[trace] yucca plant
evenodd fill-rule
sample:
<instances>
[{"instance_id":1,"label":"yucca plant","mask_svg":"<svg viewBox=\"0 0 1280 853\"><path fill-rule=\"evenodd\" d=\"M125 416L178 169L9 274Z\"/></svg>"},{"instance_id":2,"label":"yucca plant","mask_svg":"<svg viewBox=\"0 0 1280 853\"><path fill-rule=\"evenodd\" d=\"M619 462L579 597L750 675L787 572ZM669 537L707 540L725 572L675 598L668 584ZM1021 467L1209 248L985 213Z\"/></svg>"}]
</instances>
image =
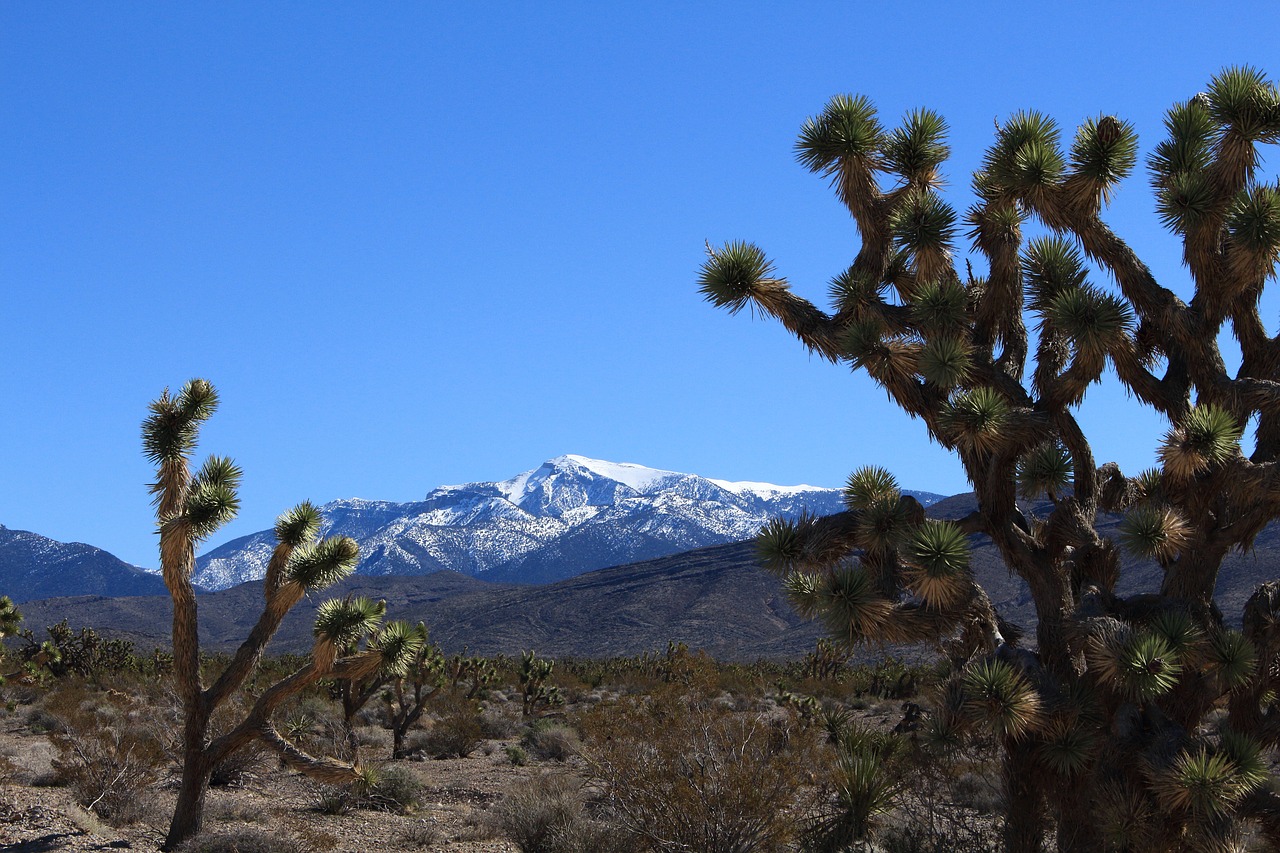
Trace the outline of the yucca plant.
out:
<instances>
[{"instance_id":1,"label":"yucca plant","mask_svg":"<svg viewBox=\"0 0 1280 853\"><path fill-rule=\"evenodd\" d=\"M278 732L271 715L288 698L323 678L360 679L381 668L395 669L409 648L403 644L377 646L352 654L342 654L378 628L386 605L360 599L324 602L318 612L312 656L301 669L263 690L244 717L223 734L210 738L210 720L214 712L240 691L287 612L307 593L333 584L354 570L359 551L354 541L345 537L317 538L321 517L317 507L305 501L280 517L275 524L276 543L264 579L264 608L249 635L219 675L207 686L202 676L195 592L192 582L196 546L237 514L241 471L230 459L210 456L194 474L190 466L201 426L217 409L218 396L210 382L194 378L175 395L166 390L152 405L142 427L144 453L158 468L151 488L157 512L162 575L173 601L173 673L183 707L182 769L177 801L164 848L170 851L201 830L205 796L213 769L228 756L258 739L295 769L329 782L353 782L358 776L356 768L333 759L313 757Z\"/></svg>"},{"instance_id":2,"label":"yucca plant","mask_svg":"<svg viewBox=\"0 0 1280 853\"><path fill-rule=\"evenodd\" d=\"M813 353L867 372L909 416L922 420L931 438L956 454L974 490L979 509L950 527L934 526L881 468L851 477L844 514L768 524L760 538L762 562L782 576L792 601L844 644L928 641L943 644L961 670L928 723L929 740L943 746L994 731L1005 748L1006 850L1037 852L1055 822L1060 851L1095 851L1111 841L1127 849L1226 848L1247 820L1280 847L1280 799L1269 786L1239 787L1227 748L1216 746L1203 721L1215 707L1229 706L1229 726L1270 758L1280 742L1280 582L1260 588L1246 607L1243 633L1229 630L1213 599L1219 566L1232 549L1247 549L1280 509L1280 357L1258 306L1280 263L1280 186L1262 173L1263 150L1280 142L1280 88L1257 68L1228 68L1166 115L1165 136L1146 157L1159 218L1181 242L1190 291L1163 284L1103 218L1106 204L1139 161L1135 127L1114 115L1087 118L1066 145L1054 119L1028 110L1002 120L972 180L973 204L959 217L941 192L948 133L942 117L923 109L888 127L866 96L840 95L804 124L795 148L800 164L829 182L855 223L860 244L852 263L832 280L830 312L795 294L763 249L744 241L710 249L698 279L708 300L733 312L748 308L777 319ZM1132 475L1096 460L1076 409L1096 382L1114 381L1169 423L1166 435L1152 437L1160 468ZM964 567L964 538L987 535L1036 608L1034 646L1016 650L986 596ZM1159 584L1127 599L1116 592L1122 566L1119 545L1164 570ZM1228 332L1240 343L1239 367L1229 369L1219 343ZM1117 544L1098 533L1103 514L1123 516ZM1220 775L1230 796L1201 797ZM1121 814L1141 822L1137 834L1121 831ZM1049 235L1028 239L1033 223Z\"/></svg>"}]
</instances>

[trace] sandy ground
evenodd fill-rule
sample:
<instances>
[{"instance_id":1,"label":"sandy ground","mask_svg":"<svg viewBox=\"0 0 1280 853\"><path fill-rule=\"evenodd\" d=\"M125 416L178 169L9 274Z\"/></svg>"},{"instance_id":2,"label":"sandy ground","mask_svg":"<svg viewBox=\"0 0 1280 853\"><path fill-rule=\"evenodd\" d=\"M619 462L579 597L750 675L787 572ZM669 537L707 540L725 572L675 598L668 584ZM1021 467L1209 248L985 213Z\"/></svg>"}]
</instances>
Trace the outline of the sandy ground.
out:
<instances>
[{"instance_id":1,"label":"sandy ground","mask_svg":"<svg viewBox=\"0 0 1280 853\"><path fill-rule=\"evenodd\" d=\"M513 767L502 747L513 741L488 741L469 758L388 762L408 769L425 787L422 805L407 816L379 810L354 809L341 815L323 814L317 807L320 791L314 784L292 772L271 767L269 762L243 787L210 789L206 805L205 831L251 828L270 831L285 830L311 851L447 851L459 853L498 853L518 849L500 838L488 812L510 786L555 762ZM154 800L146 805L145 818L131 825L113 828L75 803L68 788L51 786L53 748L46 736L29 732L19 719L9 715L0 731L0 756L9 777L0 786L0 850L33 853L39 851L156 850L161 843L175 797L174 780L153 787Z\"/></svg>"}]
</instances>

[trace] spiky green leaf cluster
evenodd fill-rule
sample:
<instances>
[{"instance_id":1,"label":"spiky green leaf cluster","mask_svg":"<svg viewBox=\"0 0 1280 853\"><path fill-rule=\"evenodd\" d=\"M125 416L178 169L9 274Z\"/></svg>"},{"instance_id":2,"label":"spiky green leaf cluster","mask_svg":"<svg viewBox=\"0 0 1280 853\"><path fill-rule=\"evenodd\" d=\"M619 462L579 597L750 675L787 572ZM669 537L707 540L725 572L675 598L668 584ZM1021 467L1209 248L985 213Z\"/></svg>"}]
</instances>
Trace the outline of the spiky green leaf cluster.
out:
<instances>
[{"instance_id":1,"label":"spiky green leaf cluster","mask_svg":"<svg viewBox=\"0 0 1280 853\"><path fill-rule=\"evenodd\" d=\"M956 219L955 211L941 199L937 193L924 189L911 192L892 211L888 220L888 226L898 248L917 256L925 252L943 253L947 251L954 236Z\"/></svg>"},{"instance_id":2,"label":"spiky green leaf cluster","mask_svg":"<svg viewBox=\"0 0 1280 853\"><path fill-rule=\"evenodd\" d=\"M1201 99L1192 99L1175 105L1167 112L1164 122L1168 137L1156 145L1149 162L1154 184L1157 190L1168 186L1171 179L1180 175L1203 173L1212 159L1212 145L1216 135L1216 127L1206 103Z\"/></svg>"},{"instance_id":3,"label":"spiky green leaf cluster","mask_svg":"<svg viewBox=\"0 0 1280 853\"><path fill-rule=\"evenodd\" d=\"M428 634L425 624L420 622L413 626L401 619L385 624L369 642L370 649L378 651L382 659L382 671L390 675L398 677L405 675L411 663L428 642Z\"/></svg>"},{"instance_id":4,"label":"spiky green leaf cluster","mask_svg":"<svg viewBox=\"0 0 1280 853\"><path fill-rule=\"evenodd\" d=\"M762 566L768 570L780 574L789 572L804 561L804 540L798 522L782 517L775 517L768 520L763 526L756 539L757 556Z\"/></svg>"},{"instance_id":5,"label":"spiky green leaf cluster","mask_svg":"<svg viewBox=\"0 0 1280 853\"><path fill-rule=\"evenodd\" d=\"M1071 776L1083 773L1091 763L1100 743L1097 730L1078 717L1055 719L1041 730L1037 751L1038 758L1054 772L1064 776Z\"/></svg>"},{"instance_id":6,"label":"spiky green leaf cluster","mask_svg":"<svg viewBox=\"0 0 1280 853\"><path fill-rule=\"evenodd\" d=\"M774 268L761 249L753 244L740 241L732 241L713 251L700 268L699 279L699 291L707 301L720 308L726 308L732 313L736 313L749 304L753 292L762 282L771 278Z\"/></svg>"},{"instance_id":7,"label":"spiky green leaf cluster","mask_svg":"<svg viewBox=\"0 0 1280 853\"><path fill-rule=\"evenodd\" d=\"M849 646L868 641L880 641L892 611L892 604L878 594L870 577L860 565L846 564L838 567L818 579L816 590L817 610L829 634Z\"/></svg>"},{"instance_id":8,"label":"spiky green leaf cluster","mask_svg":"<svg viewBox=\"0 0 1280 853\"><path fill-rule=\"evenodd\" d=\"M1163 473L1158 467L1142 470L1134 479L1137 499L1143 502L1159 501L1165 497Z\"/></svg>"},{"instance_id":9,"label":"spiky green leaf cluster","mask_svg":"<svg viewBox=\"0 0 1280 853\"><path fill-rule=\"evenodd\" d=\"M983 386L955 394L944 406L939 419L945 438L964 448L978 452L991 452L1005 440L1011 414L1010 408L1004 397L993 388Z\"/></svg>"},{"instance_id":10,"label":"spiky green leaf cluster","mask_svg":"<svg viewBox=\"0 0 1280 853\"><path fill-rule=\"evenodd\" d=\"M908 583L912 590L924 600L926 606L937 610L954 604L968 586L967 569L969 562L969 543L963 531L956 524L931 519L915 528L905 548L905 559L914 570L908 573Z\"/></svg>"},{"instance_id":11,"label":"spiky green leaf cluster","mask_svg":"<svg viewBox=\"0 0 1280 853\"><path fill-rule=\"evenodd\" d=\"M240 506L238 491L243 471L227 457L210 456L189 482L181 512L181 518L194 541L202 541L236 516Z\"/></svg>"},{"instance_id":12,"label":"spiky green leaf cluster","mask_svg":"<svg viewBox=\"0 0 1280 853\"><path fill-rule=\"evenodd\" d=\"M910 305L912 320L918 330L926 336L942 335L954 336L966 325L969 296L956 281L943 280L923 283L913 293Z\"/></svg>"},{"instance_id":13,"label":"spiky green leaf cluster","mask_svg":"<svg viewBox=\"0 0 1280 853\"><path fill-rule=\"evenodd\" d=\"M1088 118L1078 129L1072 146L1071 159L1073 169L1076 173L1108 187L1125 178L1131 171L1136 161L1137 147L1137 134L1132 124L1112 116L1103 116L1096 119Z\"/></svg>"},{"instance_id":14,"label":"spiky green leaf cluster","mask_svg":"<svg viewBox=\"0 0 1280 853\"><path fill-rule=\"evenodd\" d=\"M1017 670L1002 660L988 659L976 663L963 674L962 683L965 696L964 712L971 718L990 727L999 735L1020 740L1041 725L1041 702L1035 690Z\"/></svg>"},{"instance_id":15,"label":"spiky green leaf cluster","mask_svg":"<svg viewBox=\"0 0 1280 853\"><path fill-rule=\"evenodd\" d=\"M1225 727L1220 733L1219 752L1235 765L1236 776L1246 793L1255 789L1266 783L1270 777L1269 767L1263 748L1256 738Z\"/></svg>"},{"instance_id":16,"label":"spiky green leaf cluster","mask_svg":"<svg viewBox=\"0 0 1280 853\"><path fill-rule=\"evenodd\" d=\"M1105 356L1123 339L1133 320L1132 312L1124 301L1112 295L1089 286L1061 290L1049 300L1042 314L1044 321L1048 326L1065 334L1079 350L1095 357Z\"/></svg>"},{"instance_id":17,"label":"spiky green leaf cluster","mask_svg":"<svg viewBox=\"0 0 1280 853\"><path fill-rule=\"evenodd\" d=\"M894 547L906 532L908 521L906 510L902 503L896 495L880 497L869 502L860 512L857 524L857 540L859 545L869 551L882 551Z\"/></svg>"},{"instance_id":18,"label":"spiky green leaf cluster","mask_svg":"<svg viewBox=\"0 0 1280 853\"><path fill-rule=\"evenodd\" d=\"M783 587L788 599L799 613L806 618L814 618L820 612L821 600L821 580L819 576L813 574L797 571L791 571L783 577Z\"/></svg>"},{"instance_id":19,"label":"spiky green leaf cluster","mask_svg":"<svg viewBox=\"0 0 1280 853\"><path fill-rule=\"evenodd\" d=\"M196 446L200 424L212 415L218 405L218 396L211 383L202 379L192 379L185 384L177 396L171 397L167 390L149 406L151 414L143 421L142 430L144 455L151 463L158 464L187 458Z\"/></svg>"},{"instance_id":20,"label":"spiky green leaf cluster","mask_svg":"<svg viewBox=\"0 0 1280 853\"><path fill-rule=\"evenodd\" d=\"M1114 666L1103 673L1111 687L1121 694L1135 701L1144 702L1168 693L1177 683L1183 669L1182 663L1164 638L1151 631L1134 631L1119 647L1114 649Z\"/></svg>"},{"instance_id":21,"label":"spiky green leaf cluster","mask_svg":"<svg viewBox=\"0 0 1280 853\"><path fill-rule=\"evenodd\" d=\"M1034 111L1019 111L1000 127L995 144L986 153L981 171L975 175L975 189L988 200L1010 195L1019 196L1034 192L1060 179L1065 169L1065 162L1058 147L1059 131L1055 122L1044 114Z\"/></svg>"},{"instance_id":22,"label":"spiky green leaf cluster","mask_svg":"<svg viewBox=\"0 0 1280 853\"><path fill-rule=\"evenodd\" d=\"M1152 781L1152 788L1163 808L1168 812L1189 812L1200 817L1214 817L1224 814L1232 808L1248 790L1248 783L1241 778L1234 763L1224 753L1213 753L1202 747L1191 751L1180 753L1169 767L1157 773Z\"/></svg>"},{"instance_id":23,"label":"spiky green leaf cluster","mask_svg":"<svg viewBox=\"0 0 1280 853\"><path fill-rule=\"evenodd\" d=\"M886 167L911 181L927 181L932 179L938 168L947 158L950 152L945 140L948 129L945 120L936 112L926 109L917 109L907 115L902 126L890 133L884 147L884 159Z\"/></svg>"},{"instance_id":24,"label":"spiky green leaf cluster","mask_svg":"<svg viewBox=\"0 0 1280 853\"><path fill-rule=\"evenodd\" d=\"M353 539L343 536L332 536L299 550L291 557L286 572L289 580L308 590L323 589L344 578L354 570L359 554L358 545Z\"/></svg>"},{"instance_id":25,"label":"spiky green leaf cluster","mask_svg":"<svg viewBox=\"0 0 1280 853\"><path fill-rule=\"evenodd\" d=\"M1077 248L1063 237L1057 235L1036 238L1029 243L1023 253L1022 266L1031 297L1030 307L1038 311L1046 310L1055 297L1060 293L1084 287L1087 279L1087 270L1082 256Z\"/></svg>"},{"instance_id":26,"label":"spiky green leaf cluster","mask_svg":"<svg viewBox=\"0 0 1280 853\"><path fill-rule=\"evenodd\" d=\"M1177 234L1189 234L1204 224L1214 208L1216 200L1216 192L1209 177L1204 171L1175 173L1166 180L1158 196L1157 211L1163 225Z\"/></svg>"},{"instance_id":27,"label":"spiky green leaf cluster","mask_svg":"<svg viewBox=\"0 0 1280 853\"><path fill-rule=\"evenodd\" d=\"M828 289L831 302L838 311L851 312L853 316L858 316L871 307L881 303L885 284L876 277L860 273L851 267L832 279Z\"/></svg>"},{"instance_id":28,"label":"spiky green leaf cluster","mask_svg":"<svg viewBox=\"0 0 1280 853\"><path fill-rule=\"evenodd\" d=\"M376 631L386 611L386 601L375 602L364 596L344 599L328 599L318 607L313 632L318 639L325 641L340 649L349 648L363 637Z\"/></svg>"},{"instance_id":29,"label":"spiky green leaf cluster","mask_svg":"<svg viewBox=\"0 0 1280 853\"><path fill-rule=\"evenodd\" d=\"M1172 559L1190 541L1190 531L1185 521L1177 511L1170 508L1150 503L1142 503L1132 508L1120 523L1118 531L1121 543L1130 552L1136 556L1147 559L1166 560Z\"/></svg>"},{"instance_id":30,"label":"spiky green leaf cluster","mask_svg":"<svg viewBox=\"0 0 1280 853\"><path fill-rule=\"evenodd\" d=\"M944 389L953 389L969 380L974 369L971 347L960 337L937 337L926 342L920 353L917 363L918 370L923 378L930 383Z\"/></svg>"},{"instance_id":31,"label":"spiky green leaf cluster","mask_svg":"<svg viewBox=\"0 0 1280 853\"><path fill-rule=\"evenodd\" d=\"M302 547L312 541L318 532L322 518L319 508L309 501L304 501L278 517L274 527L275 536L278 542L294 548Z\"/></svg>"},{"instance_id":32,"label":"spiky green leaf cluster","mask_svg":"<svg viewBox=\"0 0 1280 853\"><path fill-rule=\"evenodd\" d=\"M9 596L1 596L0 601L0 639L16 635L20 629L23 616L21 612Z\"/></svg>"},{"instance_id":33,"label":"spiky green leaf cluster","mask_svg":"<svg viewBox=\"0 0 1280 853\"><path fill-rule=\"evenodd\" d=\"M849 474L843 492L844 505L851 511L862 510L881 500L897 500L901 494L897 481L887 469L877 466L865 466Z\"/></svg>"},{"instance_id":34,"label":"spiky green leaf cluster","mask_svg":"<svg viewBox=\"0 0 1280 853\"><path fill-rule=\"evenodd\" d=\"M1148 625L1149 630L1164 641L1174 655L1181 661L1190 662L1198 658L1205 640L1204 632L1185 610L1166 610L1153 618Z\"/></svg>"},{"instance_id":35,"label":"spiky green leaf cluster","mask_svg":"<svg viewBox=\"0 0 1280 853\"><path fill-rule=\"evenodd\" d=\"M861 95L840 95L831 99L819 116L808 119L803 125L795 148L798 161L812 172L823 175L834 174L846 160L875 162L878 158L884 134L871 99Z\"/></svg>"},{"instance_id":36,"label":"spiky green leaf cluster","mask_svg":"<svg viewBox=\"0 0 1280 853\"><path fill-rule=\"evenodd\" d=\"M842 350L855 367L865 367L879 354L883 351L884 326L881 321L873 317L865 317L853 320L845 329L842 338Z\"/></svg>"},{"instance_id":37,"label":"spiky green leaf cluster","mask_svg":"<svg viewBox=\"0 0 1280 853\"><path fill-rule=\"evenodd\" d=\"M1224 630L1216 633L1210 639L1209 660L1224 685L1232 691L1245 685L1254 674L1257 664L1257 652L1252 642L1243 633L1233 630Z\"/></svg>"},{"instance_id":38,"label":"spiky green leaf cluster","mask_svg":"<svg viewBox=\"0 0 1280 853\"><path fill-rule=\"evenodd\" d=\"M1213 404L1198 405L1188 413L1181 424L1177 425L1166 435L1160 452L1160 456L1165 472L1180 479L1190 478L1204 472L1211 466L1224 463L1238 453L1243 428L1231 413Z\"/></svg>"},{"instance_id":39,"label":"spiky green leaf cluster","mask_svg":"<svg viewBox=\"0 0 1280 853\"><path fill-rule=\"evenodd\" d=\"M1209 113L1217 123L1229 127L1236 133L1250 141L1265 140L1274 141L1280 132L1280 90L1259 70L1249 66L1228 67L1211 79L1207 95Z\"/></svg>"},{"instance_id":40,"label":"spiky green leaf cluster","mask_svg":"<svg viewBox=\"0 0 1280 853\"><path fill-rule=\"evenodd\" d=\"M1070 484L1073 473L1073 461L1069 452L1059 442L1046 442L1032 449L1019 460L1016 471L1016 475L1020 491L1024 496L1034 499L1046 494L1055 497L1064 493Z\"/></svg>"},{"instance_id":41,"label":"spiky green leaf cluster","mask_svg":"<svg viewBox=\"0 0 1280 853\"><path fill-rule=\"evenodd\" d=\"M1269 186L1259 186L1238 195L1228 211L1226 224L1233 243L1242 248L1256 258L1261 265L1273 264L1280 253L1280 189Z\"/></svg>"}]
</instances>

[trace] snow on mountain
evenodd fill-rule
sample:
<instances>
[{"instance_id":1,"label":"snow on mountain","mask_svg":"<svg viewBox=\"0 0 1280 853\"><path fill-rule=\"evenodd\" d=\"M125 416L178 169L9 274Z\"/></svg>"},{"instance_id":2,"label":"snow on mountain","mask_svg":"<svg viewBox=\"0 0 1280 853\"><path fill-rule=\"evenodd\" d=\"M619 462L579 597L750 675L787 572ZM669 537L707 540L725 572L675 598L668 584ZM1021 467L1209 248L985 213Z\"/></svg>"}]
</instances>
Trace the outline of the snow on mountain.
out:
<instances>
[{"instance_id":1,"label":"snow on mountain","mask_svg":"<svg viewBox=\"0 0 1280 853\"><path fill-rule=\"evenodd\" d=\"M106 595L129 596L162 594L166 591L163 582L159 577L124 562L107 552L86 544L61 542L27 531L10 529L0 524L0 592L18 602L47 597L81 595Z\"/></svg>"},{"instance_id":2,"label":"snow on mountain","mask_svg":"<svg viewBox=\"0 0 1280 853\"><path fill-rule=\"evenodd\" d=\"M440 486L419 502L398 503L352 499L325 504L323 534L354 537L361 549L360 573L374 575L415 575L446 569L508 582L545 583L596 569L749 538L772 516L795 516L804 509L822 516L842 509L839 491L814 487L713 480L694 475L565 454L505 481ZM275 539L269 530L224 544L199 559L195 581L206 588L220 589L262 577ZM934 494L911 492L927 504L939 498Z\"/></svg>"}]
</instances>

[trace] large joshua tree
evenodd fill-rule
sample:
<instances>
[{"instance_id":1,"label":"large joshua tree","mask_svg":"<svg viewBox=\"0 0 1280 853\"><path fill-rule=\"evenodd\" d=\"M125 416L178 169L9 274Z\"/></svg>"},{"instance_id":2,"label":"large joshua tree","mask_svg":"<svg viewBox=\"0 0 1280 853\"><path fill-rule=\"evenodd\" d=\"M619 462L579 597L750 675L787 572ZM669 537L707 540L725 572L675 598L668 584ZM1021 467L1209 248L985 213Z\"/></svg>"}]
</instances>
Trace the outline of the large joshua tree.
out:
<instances>
[{"instance_id":1,"label":"large joshua tree","mask_svg":"<svg viewBox=\"0 0 1280 853\"><path fill-rule=\"evenodd\" d=\"M250 633L225 668L206 686L202 677L196 599L192 582L196 545L237 514L240 471L229 458L210 456L194 474L189 467L201 424L213 414L219 400L210 382L195 378L173 396L166 390L152 405L142 428L144 451L158 469L152 487L157 513L162 574L173 601L174 676L183 706L183 764L178 799L164 849L171 850L201 829L204 800L210 777L218 763L256 739L275 751L292 768L329 782L340 783L358 779L358 768L331 759L312 757L282 736L272 722L272 713L290 696L324 678L360 680L377 671L397 672L411 660L422 641L415 632L398 630L396 622L379 631L386 604L362 598L325 601L317 611L314 651L305 666L259 693L248 712L224 733L211 737L212 714L234 696L252 673L285 615L307 592L325 588L353 571L359 553L354 541L346 537L317 538L321 518L317 507L306 501L279 517L274 528L277 541L264 578L264 609ZM370 638L361 651L344 655L366 637Z\"/></svg>"},{"instance_id":2,"label":"large joshua tree","mask_svg":"<svg viewBox=\"0 0 1280 853\"><path fill-rule=\"evenodd\" d=\"M802 128L796 148L800 163L828 180L856 223L861 245L851 265L832 280L830 313L792 292L759 247L737 242L710 249L699 280L707 300L734 313L748 306L777 319L813 353L866 371L908 415L922 420L931 438L956 453L977 497L978 511L955 524L930 521L882 469L864 469L850 477L845 514L768 525L759 541L766 564L785 576L794 601L847 643L943 641L963 665L938 697L932 735L943 744L985 728L1004 745L1007 851L1039 851L1055 824L1058 850L1232 850L1247 820L1280 846L1280 800L1267 785L1266 760L1280 741L1280 583L1265 583L1246 604L1242 632L1230 630L1212 599L1220 563L1234 549L1245 549L1280 512L1280 338L1269 334L1259 314L1259 299L1280 257L1280 187L1260 175L1261 146L1280 142L1280 95L1275 84L1252 68L1231 68L1166 115L1167 136L1147 158L1160 221L1181 239L1188 280L1175 290L1161 282L1102 217L1103 206L1138 158L1133 126L1113 116L1086 119L1065 151L1055 122L1038 112L1019 112L1000 125L971 186L977 199L962 218L983 276L958 261L959 216L939 194L947 128L940 115L919 109L888 131L866 97L837 96ZM1133 399L1168 418L1156 469L1138 473L1097 462L1076 415L1077 406L1110 367ZM968 570L967 534L986 534L1031 593L1037 617L1034 648L1020 650ZM1122 545L1164 569L1160 587L1124 599L1114 592L1121 567L1118 546L1097 533L1099 513L1123 513ZM1239 367L1230 369L1218 342L1228 329L1240 345ZM1022 229L1035 220L1045 235L1027 240Z\"/></svg>"}]
</instances>

